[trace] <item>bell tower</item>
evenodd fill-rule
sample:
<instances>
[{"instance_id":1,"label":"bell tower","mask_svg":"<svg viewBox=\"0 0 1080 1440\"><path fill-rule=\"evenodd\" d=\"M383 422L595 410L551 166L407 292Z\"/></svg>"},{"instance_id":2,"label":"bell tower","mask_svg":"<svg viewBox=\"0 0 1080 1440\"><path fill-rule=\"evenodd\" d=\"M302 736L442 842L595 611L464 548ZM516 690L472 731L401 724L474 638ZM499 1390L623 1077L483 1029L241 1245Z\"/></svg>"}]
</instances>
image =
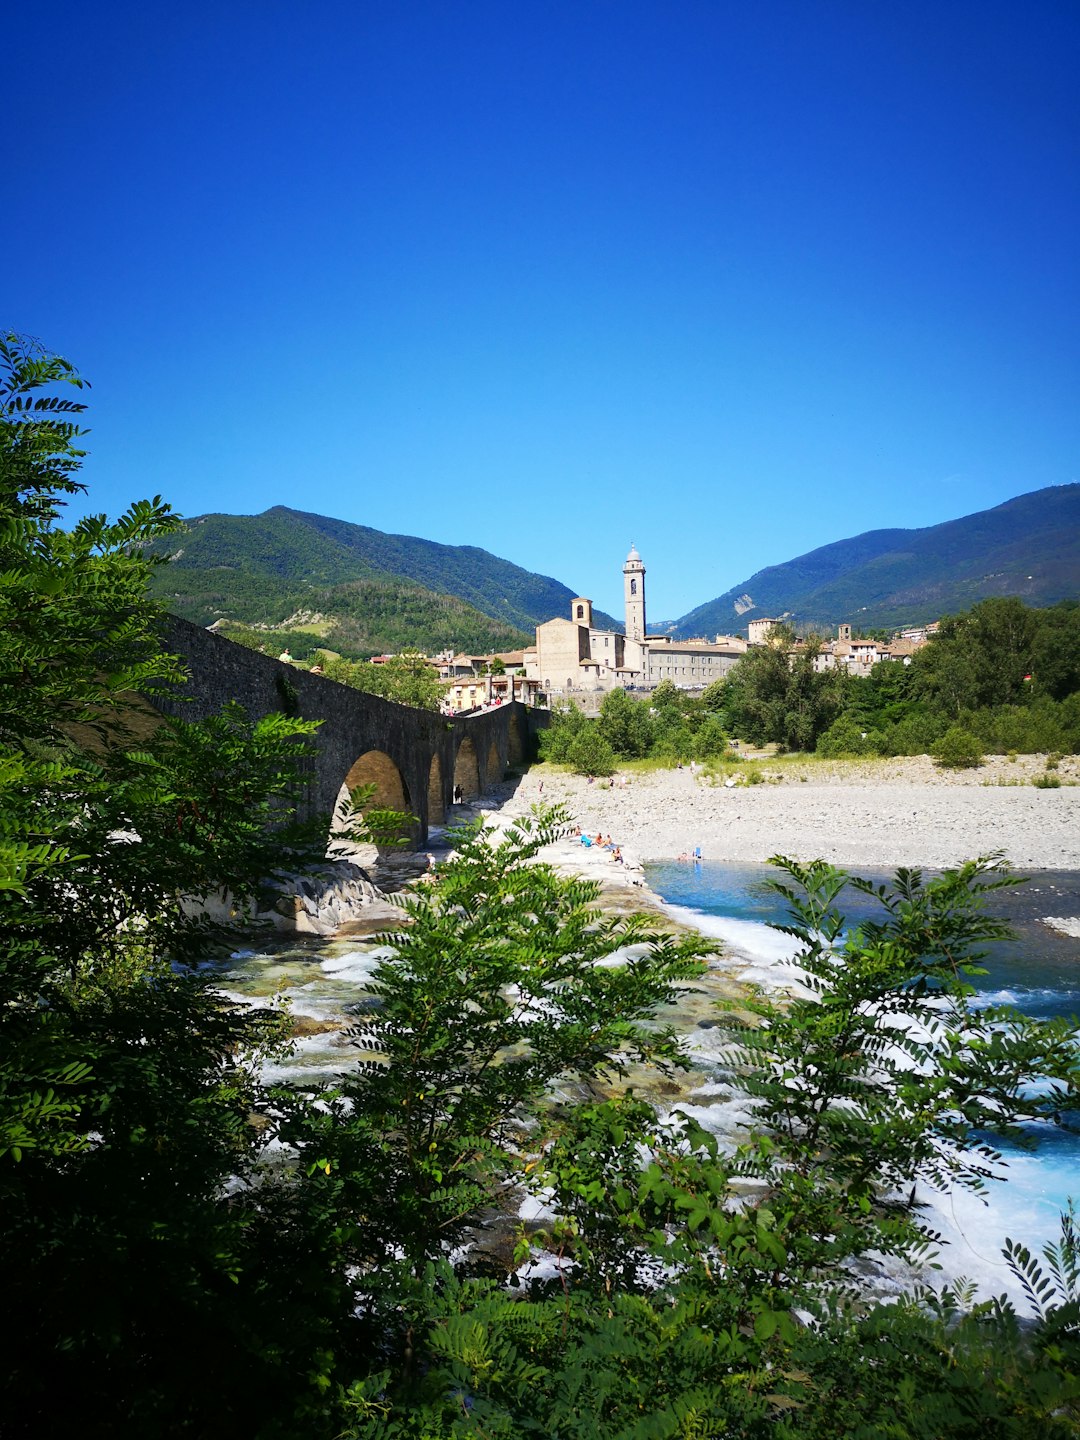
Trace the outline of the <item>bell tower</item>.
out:
<instances>
[{"instance_id":1,"label":"bell tower","mask_svg":"<svg viewBox=\"0 0 1080 1440\"><path fill-rule=\"evenodd\" d=\"M628 639L641 641L645 638L646 629L644 581L645 567L632 543L627 559L623 566L625 611L625 633Z\"/></svg>"}]
</instances>

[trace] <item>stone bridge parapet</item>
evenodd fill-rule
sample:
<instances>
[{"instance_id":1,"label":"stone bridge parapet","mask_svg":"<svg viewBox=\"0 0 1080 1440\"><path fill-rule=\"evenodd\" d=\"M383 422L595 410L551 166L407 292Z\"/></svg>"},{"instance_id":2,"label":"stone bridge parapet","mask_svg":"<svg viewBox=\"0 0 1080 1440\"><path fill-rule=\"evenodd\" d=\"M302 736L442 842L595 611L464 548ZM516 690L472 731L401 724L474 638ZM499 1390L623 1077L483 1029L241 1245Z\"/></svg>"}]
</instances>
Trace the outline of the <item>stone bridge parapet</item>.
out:
<instances>
[{"instance_id":1,"label":"stone bridge parapet","mask_svg":"<svg viewBox=\"0 0 1080 1440\"><path fill-rule=\"evenodd\" d=\"M175 699L155 699L158 710L198 720L218 711L228 700L238 701L252 719L283 712L322 722L308 748L305 787L297 805L300 818L331 817L343 785L375 784L375 803L409 811L419 820L418 845L426 843L430 824L443 824L458 786L465 800L474 799L502 780L507 769L526 765L534 756L537 730L548 724L548 713L514 702L469 717L450 717L385 700L268 657L177 617L167 617L166 646L185 661L190 678L175 691Z\"/></svg>"}]
</instances>

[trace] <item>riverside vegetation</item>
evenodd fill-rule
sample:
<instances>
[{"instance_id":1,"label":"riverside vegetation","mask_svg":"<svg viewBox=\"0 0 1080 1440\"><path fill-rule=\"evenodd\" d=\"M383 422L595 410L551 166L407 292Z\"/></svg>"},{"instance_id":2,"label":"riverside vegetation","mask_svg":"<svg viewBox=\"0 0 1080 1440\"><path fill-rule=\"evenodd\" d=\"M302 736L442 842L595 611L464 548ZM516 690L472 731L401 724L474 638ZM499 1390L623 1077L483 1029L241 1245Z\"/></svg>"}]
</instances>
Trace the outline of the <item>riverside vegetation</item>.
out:
<instances>
[{"instance_id":1,"label":"riverside vegetation","mask_svg":"<svg viewBox=\"0 0 1080 1440\"><path fill-rule=\"evenodd\" d=\"M725 1082L744 1096L754 1123L728 1147L678 1112L662 1117L627 1085L629 1066L684 1067L675 1038L651 1019L706 959L703 939L652 933L645 919L602 916L595 887L534 862L564 819L541 811L493 843L475 830L406 903L354 1030L358 1065L329 1090L267 1084L262 1065L288 1045L288 1015L227 1002L200 961L215 936L180 900L228 887L239 906L277 866L318 859L312 836L285 824L309 725L282 715L252 724L234 707L206 723L154 720L131 703L177 673L160 648L145 541L175 523L159 500L59 529L61 497L78 489L80 379L67 363L10 337L0 343L0 912L0 1282L12 1318L0 1395L5 1435L333 1437L620 1437L1066 1437L1080 1432L1080 1247L1071 1220L1043 1259L1011 1248L1037 1318L1023 1327L1008 1304L962 1291L875 1305L852 1265L879 1252L918 1260L934 1245L916 1202L922 1184L986 1185L994 1135L1031 1119L1052 1123L1071 1114L1078 1058L1069 1026L971 1008L966 978L1001 927L980 908L983 895L1009 878L984 860L927 883L910 871L878 891L878 919L848 932L841 903L848 877L820 863L777 871L803 951L807 997L779 1005L760 995L717 1016L730 1035ZM531 1193L548 1205L545 1228L520 1225L512 1257L491 1222Z\"/></svg>"},{"instance_id":2,"label":"riverside vegetation","mask_svg":"<svg viewBox=\"0 0 1080 1440\"><path fill-rule=\"evenodd\" d=\"M828 758L933 754L945 766L977 765L984 753L1077 753L1080 749L1080 604L1074 601L1035 611L1014 599L988 599L968 612L942 621L938 633L913 658L911 666L880 662L863 678L838 669L816 672L813 642L789 656L784 645L755 647L736 663L730 674L694 696L665 681L643 700L616 689L604 697L597 721L587 721L573 706L554 711L553 725L543 738L543 758L572 765L579 773L610 775L617 761L653 756L673 762L729 758L729 736Z\"/></svg>"}]
</instances>

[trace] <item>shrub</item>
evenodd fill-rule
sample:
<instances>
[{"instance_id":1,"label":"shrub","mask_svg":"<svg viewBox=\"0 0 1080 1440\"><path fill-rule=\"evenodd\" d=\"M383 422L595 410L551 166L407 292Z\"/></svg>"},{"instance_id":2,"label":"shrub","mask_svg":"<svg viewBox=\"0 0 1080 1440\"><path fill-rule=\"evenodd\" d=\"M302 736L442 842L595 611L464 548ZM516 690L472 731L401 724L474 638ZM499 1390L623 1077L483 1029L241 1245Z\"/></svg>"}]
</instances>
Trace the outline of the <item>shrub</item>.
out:
<instances>
[{"instance_id":1,"label":"shrub","mask_svg":"<svg viewBox=\"0 0 1080 1440\"><path fill-rule=\"evenodd\" d=\"M728 738L718 717L710 715L701 726L695 738L696 759L706 759L725 756L728 751Z\"/></svg>"},{"instance_id":2,"label":"shrub","mask_svg":"<svg viewBox=\"0 0 1080 1440\"><path fill-rule=\"evenodd\" d=\"M816 753L826 758L838 758L848 756L862 756L880 753L883 739L877 731L864 731L860 721L849 713L839 717L818 741Z\"/></svg>"},{"instance_id":3,"label":"shrub","mask_svg":"<svg viewBox=\"0 0 1080 1440\"><path fill-rule=\"evenodd\" d=\"M578 775L610 776L617 766L614 753L595 722L587 722L572 739L567 754L567 761Z\"/></svg>"},{"instance_id":4,"label":"shrub","mask_svg":"<svg viewBox=\"0 0 1080 1440\"><path fill-rule=\"evenodd\" d=\"M1041 696L1030 705L1009 705L962 713L958 722L977 736L988 753L1007 753L1011 751L1028 754L1047 753L1069 749L1070 736L1065 706Z\"/></svg>"},{"instance_id":5,"label":"shrub","mask_svg":"<svg viewBox=\"0 0 1080 1440\"><path fill-rule=\"evenodd\" d=\"M617 756L628 758L642 758L649 753L652 743L652 723L647 703L631 698L623 689L614 689L603 698L598 724L600 732Z\"/></svg>"},{"instance_id":6,"label":"shrub","mask_svg":"<svg viewBox=\"0 0 1080 1440\"><path fill-rule=\"evenodd\" d=\"M939 766L946 768L973 768L982 764L984 759L978 739L968 731L959 726L952 726L933 748L932 753Z\"/></svg>"},{"instance_id":7,"label":"shrub","mask_svg":"<svg viewBox=\"0 0 1080 1440\"><path fill-rule=\"evenodd\" d=\"M882 753L888 755L917 755L931 753L933 745L941 739L947 727L947 722L940 716L924 710L913 710L884 730L881 745Z\"/></svg>"},{"instance_id":8,"label":"shrub","mask_svg":"<svg viewBox=\"0 0 1080 1440\"><path fill-rule=\"evenodd\" d=\"M583 714L575 705L557 707L552 710L550 726L539 733L539 754L541 760L556 763L570 763L570 749L577 735L587 723Z\"/></svg>"}]
</instances>

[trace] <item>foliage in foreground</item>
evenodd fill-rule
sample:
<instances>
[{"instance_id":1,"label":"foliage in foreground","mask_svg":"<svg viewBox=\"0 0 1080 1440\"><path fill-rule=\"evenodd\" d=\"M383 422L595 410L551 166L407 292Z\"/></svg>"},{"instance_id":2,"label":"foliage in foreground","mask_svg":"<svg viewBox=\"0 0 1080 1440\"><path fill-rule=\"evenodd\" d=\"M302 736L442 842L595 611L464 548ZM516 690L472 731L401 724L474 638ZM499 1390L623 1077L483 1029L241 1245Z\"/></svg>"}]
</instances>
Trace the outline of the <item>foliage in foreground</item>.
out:
<instances>
[{"instance_id":1,"label":"foliage in foreground","mask_svg":"<svg viewBox=\"0 0 1080 1440\"><path fill-rule=\"evenodd\" d=\"M253 1394L300 1396L272 1358L294 1354L287 1324L268 1303L268 1268L286 1260L276 1238L227 1200L229 1186L242 1186L263 1148L255 1120L264 1106L258 1066L285 1043L282 1015L232 1005L184 962L204 957L217 936L194 901L228 890L242 919L246 901L275 867L305 863L312 837L288 824L308 725L276 716L252 725L235 706L199 725L163 720L135 699L177 678L177 662L162 652L156 608L147 601L146 541L174 524L161 501L139 502L117 523L92 515L65 533L57 524L64 495L76 493L82 402L66 392L83 386L69 364L9 335L0 346L0 899L0 1287L16 1325L7 1345L0 1394L6 1434L160 1432L170 1411L182 1431L200 1403L184 1394L194 1365L224 1423L237 1423Z\"/></svg>"},{"instance_id":2,"label":"foliage in foreground","mask_svg":"<svg viewBox=\"0 0 1080 1440\"><path fill-rule=\"evenodd\" d=\"M993 862L983 860L925 884L916 872L899 872L894 887L874 887L821 864L803 867L784 861L778 885L791 904L791 932L802 944L803 993L782 1006L764 997L728 1012L730 1081L747 1095L754 1117L746 1139L731 1150L678 1111L666 1121L632 1092L583 1104L557 1104L539 1115L528 1174L553 1211L545 1233L522 1234L517 1259L529 1261L516 1294L463 1258L427 1271L427 1329L421 1373L392 1363L350 1391L356 1436L833 1436L837 1434L955 1436L1079 1433L1080 1259L1071 1222L1043 1265L1015 1248L1013 1267L1041 1304L1040 1324L1027 1335L1004 1300L976 1303L971 1293L916 1294L899 1306L870 1304L851 1265L882 1252L924 1260L935 1239L919 1212L917 1189L957 1183L978 1190L989 1182L996 1158L988 1137L1033 1120L1051 1121L1069 1109L1078 1068L1074 1031L1063 1022L1037 1023L1008 1010L979 1011L968 1004L983 947L1005 932L983 909L984 897L1009 880ZM879 916L850 931L836 901L848 883L879 901ZM408 1352L418 1343L414 1310Z\"/></svg>"},{"instance_id":3,"label":"foliage in foreground","mask_svg":"<svg viewBox=\"0 0 1080 1440\"><path fill-rule=\"evenodd\" d=\"M1034 1300L1039 1321L1025 1334L1008 1306L962 1296L877 1308L855 1293L846 1264L877 1249L917 1254L926 1238L908 1190L944 1169L964 1184L982 1183L987 1129L1070 1103L1077 1056L1063 1028L970 1011L963 980L994 931L978 902L1003 876L983 862L926 885L910 872L879 893L880 916L849 935L839 901L846 878L827 867L784 867L810 998L727 1013L729 1084L756 1113L744 1144L727 1148L689 1117L662 1116L626 1083L683 1062L653 1012L696 974L702 947L597 912L595 887L538 865L536 850L562 821L546 811L494 842L474 832L406 906L354 1031L362 1062L336 1089L309 1092L265 1083L262 1067L287 1044L281 1013L231 1005L187 959L205 954L206 927L180 899L228 886L239 902L275 865L298 861L285 820L306 728L281 716L254 728L234 709L205 725L149 724L123 698L176 673L159 653L140 537L170 523L164 506L136 506L118 528L93 520L64 537L53 522L78 460L73 410L38 391L76 378L65 363L7 340L0 400L2 483L0 794L0 1278L11 1326L0 1387L4 1435L334 1437L595 1437L1074 1436L1079 1432L1077 1246L1072 1228L1041 1262L1017 1244L1011 1259ZM528 1192L547 1208L542 1227L521 1225L511 1258L505 1222Z\"/></svg>"}]
</instances>

